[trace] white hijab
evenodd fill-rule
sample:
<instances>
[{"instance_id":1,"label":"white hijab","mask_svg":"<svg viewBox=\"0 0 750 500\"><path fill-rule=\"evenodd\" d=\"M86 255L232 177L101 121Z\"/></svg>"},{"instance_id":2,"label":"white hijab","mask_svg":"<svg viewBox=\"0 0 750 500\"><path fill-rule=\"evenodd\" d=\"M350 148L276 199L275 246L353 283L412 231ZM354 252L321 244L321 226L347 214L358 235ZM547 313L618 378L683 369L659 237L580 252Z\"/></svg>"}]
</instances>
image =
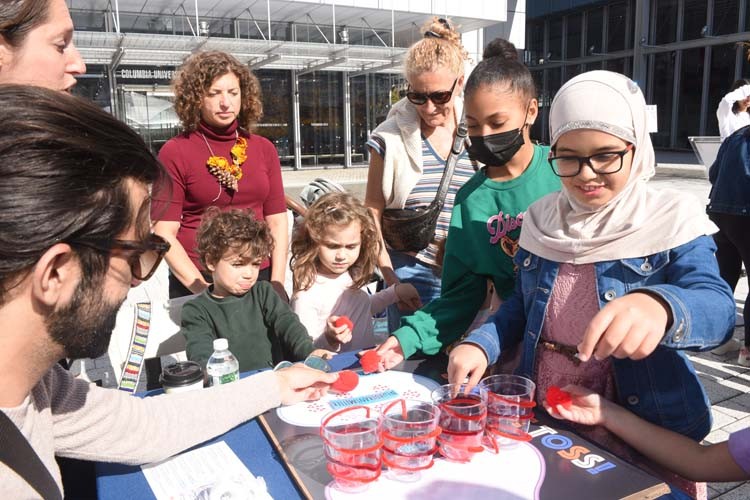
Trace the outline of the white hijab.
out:
<instances>
[{"instance_id":1,"label":"white hijab","mask_svg":"<svg viewBox=\"0 0 750 500\"><path fill-rule=\"evenodd\" d=\"M648 131L645 100L637 84L624 75L606 71L592 71L574 77L559 90L552 103L549 120L552 146L564 132L580 129L592 129L609 133L635 145L630 174L624 189L603 206L592 208L580 203L564 188L533 203L525 214L520 239L521 247L548 260L577 264L641 257L675 248L700 236L716 232L717 228L707 217L703 205L694 197L672 189L656 190L646 184L655 172L655 155Z\"/></svg>"}]
</instances>

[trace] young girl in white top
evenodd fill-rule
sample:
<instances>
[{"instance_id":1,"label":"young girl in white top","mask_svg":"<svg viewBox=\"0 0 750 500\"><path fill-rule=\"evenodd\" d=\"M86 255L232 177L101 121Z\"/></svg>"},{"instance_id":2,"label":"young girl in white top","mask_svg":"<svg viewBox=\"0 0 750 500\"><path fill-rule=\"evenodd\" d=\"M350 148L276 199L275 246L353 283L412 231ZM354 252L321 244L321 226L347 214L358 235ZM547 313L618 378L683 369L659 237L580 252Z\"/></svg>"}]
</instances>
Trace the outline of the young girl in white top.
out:
<instances>
[{"instance_id":1,"label":"young girl in white top","mask_svg":"<svg viewBox=\"0 0 750 500\"><path fill-rule=\"evenodd\" d=\"M741 79L734 82L730 91L722 99L719 104L716 112L719 126L720 135L722 141L737 130L745 126L750 125L750 79Z\"/></svg>"},{"instance_id":2,"label":"young girl in white top","mask_svg":"<svg viewBox=\"0 0 750 500\"><path fill-rule=\"evenodd\" d=\"M416 288L409 284L397 284L373 295L362 289L372 277L380 250L380 245L374 220L362 203L348 193L330 193L320 198L307 210L303 223L292 238L292 265L294 288L292 307L308 330L316 345L333 350L351 350L371 347L375 344L372 315L382 312L388 306L399 301L407 302L415 308L422 307ZM351 321L340 320L344 315Z\"/></svg>"}]
</instances>

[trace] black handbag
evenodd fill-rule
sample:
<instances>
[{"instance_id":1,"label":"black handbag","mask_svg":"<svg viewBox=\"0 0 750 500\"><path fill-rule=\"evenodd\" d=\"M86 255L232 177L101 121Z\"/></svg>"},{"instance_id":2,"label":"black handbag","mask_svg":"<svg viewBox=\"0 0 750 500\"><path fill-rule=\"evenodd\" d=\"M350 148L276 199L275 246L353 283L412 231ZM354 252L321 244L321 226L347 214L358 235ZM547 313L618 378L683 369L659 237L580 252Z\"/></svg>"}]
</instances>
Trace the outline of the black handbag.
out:
<instances>
[{"instance_id":1,"label":"black handbag","mask_svg":"<svg viewBox=\"0 0 750 500\"><path fill-rule=\"evenodd\" d=\"M384 239L391 248L398 251L410 251L417 252L426 248L433 239L438 218L442 210L450 183L458 158L462 152L467 132L465 121L462 117L457 129L452 147L448 156L436 197L427 207L412 209L385 209L382 214L381 228Z\"/></svg>"}]
</instances>

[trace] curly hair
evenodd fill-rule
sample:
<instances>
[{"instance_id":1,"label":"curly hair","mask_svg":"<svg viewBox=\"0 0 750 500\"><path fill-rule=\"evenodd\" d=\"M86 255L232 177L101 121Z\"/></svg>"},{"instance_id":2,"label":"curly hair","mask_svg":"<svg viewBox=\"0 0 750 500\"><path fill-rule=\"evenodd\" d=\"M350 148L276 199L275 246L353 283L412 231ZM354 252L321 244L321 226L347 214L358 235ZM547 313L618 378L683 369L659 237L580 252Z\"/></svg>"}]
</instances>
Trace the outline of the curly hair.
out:
<instances>
[{"instance_id":1,"label":"curly hair","mask_svg":"<svg viewBox=\"0 0 750 500\"><path fill-rule=\"evenodd\" d=\"M216 206L206 209L197 233L197 252L203 265L207 268L209 264L213 265L219 261L229 249L242 254L249 252L253 258L267 258L273 250L274 242L269 228L265 222L256 220L252 210L233 209L228 211L222 211Z\"/></svg>"},{"instance_id":2,"label":"curly hair","mask_svg":"<svg viewBox=\"0 0 750 500\"><path fill-rule=\"evenodd\" d=\"M404 62L405 72L407 77L433 71L440 68L446 67L458 76L464 73L463 65L468 58L468 53L462 45L460 35L451 25L449 21L444 18L434 17L422 27L423 38L416 42L408 49Z\"/></svg>"},{"instance_id":3,"label":"curly hair","mask_svg":"<svg viewBox=\"0 0 750 500\"><path fill-rule=\"evenodd\" d=\"M186 59L175 75L172 84L175 96L175 110L186 133L196 129L200 120L200 112L203 99L213 82L218 78L229 73L235 74L240 81L241 106L238 118L239 125L245 130L250 131L261 117L263 112L262 105L260 84L257 78L248 68L231 55L221 51L207 51L194 54Z\"/></svg>"},{"instance_id":4,"label":"curly hair","mask_svg":"<svg viewBox=\"0 0 750 500\"><path fill-rule=\"evenodd\" d=\"M380 251L380 244L374 220L369 210L355 197L347 193L328 193L319 199L307 210L303 222L294 234L291 247L292 255L291 264L295 292L309 289L314 284L319 262L319 248L329 227L343 228L354 222L359 222L361 229L361 250L358 258L349 270L353 280L350 288L357 289L367 284L373 274Z\"/></svg>"}]
</instances>

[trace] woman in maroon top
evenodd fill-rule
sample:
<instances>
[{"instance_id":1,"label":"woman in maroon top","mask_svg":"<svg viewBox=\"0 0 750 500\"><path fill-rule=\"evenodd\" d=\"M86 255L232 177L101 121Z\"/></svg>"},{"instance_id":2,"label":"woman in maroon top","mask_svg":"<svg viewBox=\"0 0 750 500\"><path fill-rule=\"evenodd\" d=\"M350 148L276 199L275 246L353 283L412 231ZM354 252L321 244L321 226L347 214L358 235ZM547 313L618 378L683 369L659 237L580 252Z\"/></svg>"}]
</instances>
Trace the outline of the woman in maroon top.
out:
<instances>
[{"instance_id":1,"label":"woman in maroon top","mask_svg":"<svg viewBox=\"0 0 750 500\"><path fill-rule=\"evenodd\" d=\"M285 279L288 242L286 207L278 154L272 143L265 138L249 132L262 114L260 83L247 67L228 54L221 52L200 52L188 58L177 73L173 83L175 91L175 108L185 132L168 141L160 151L159 158L170 174L171 185L162 185L154 191L151 217L155 221L154 232L168 240L172 247L165 257L170 268L170 298L200 292L210 283L210 274L206 273L195 251L195 236L204 211L210 206L252 209L258 220L266 220L271 230L275 244L271 259L262 263L260 279L270 279L278 293L286 299L283 284Z\"/></svg>"}]
</instances>

